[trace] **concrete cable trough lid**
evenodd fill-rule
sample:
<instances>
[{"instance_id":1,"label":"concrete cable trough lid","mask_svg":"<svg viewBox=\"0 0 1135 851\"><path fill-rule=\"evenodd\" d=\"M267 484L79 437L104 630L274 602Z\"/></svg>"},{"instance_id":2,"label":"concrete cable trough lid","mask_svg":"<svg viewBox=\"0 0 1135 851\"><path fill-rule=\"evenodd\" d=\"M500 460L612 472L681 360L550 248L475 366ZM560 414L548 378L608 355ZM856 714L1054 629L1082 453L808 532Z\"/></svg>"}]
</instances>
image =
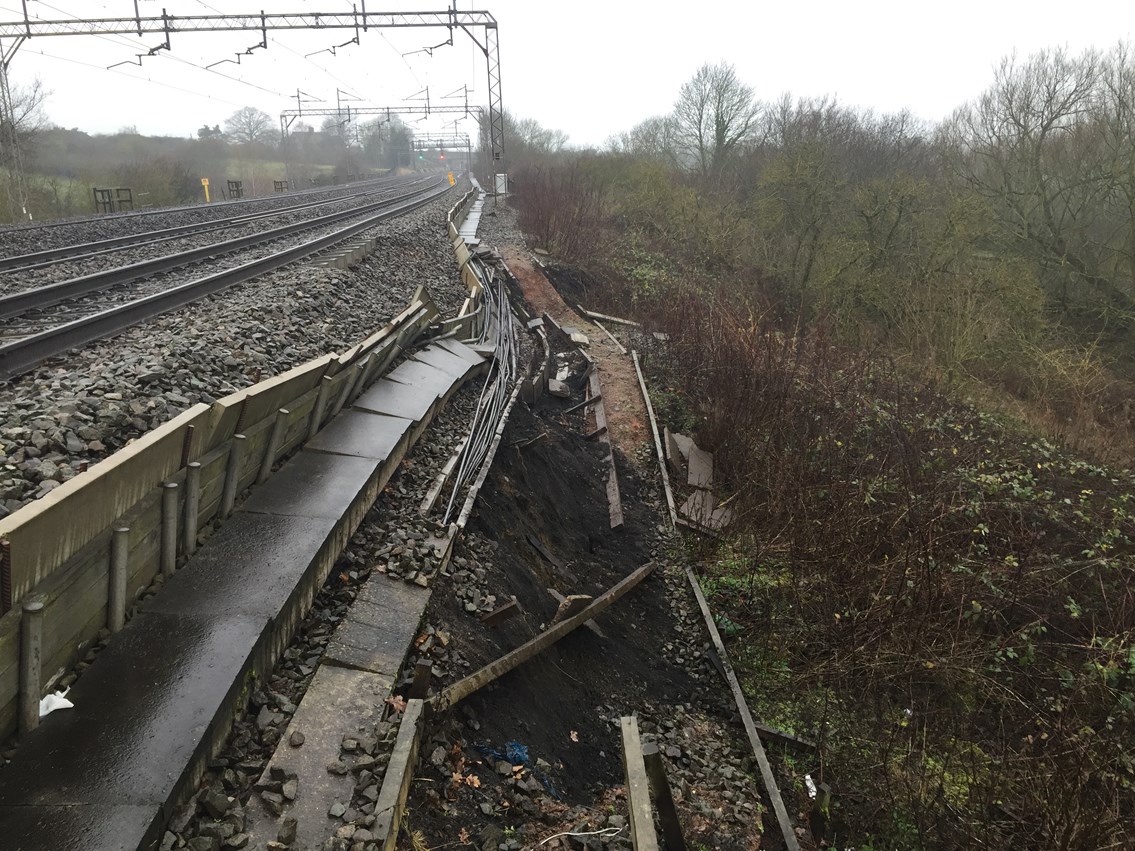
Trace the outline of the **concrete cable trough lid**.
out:
<instances>
[{"instance_id":1,"label":"concrete cable trough lid","mask_svg":"<svg viewBox=\"0 0 1135 851\"><path fill-rule=\"evenodd\" d=\"M698 447L690 437L675 433L665 427L664 438L668 465L680 483L684 483L694 490L678 509L678 513L688 526L697 530L718 533L730 524L733 518L732 509L718 503L712 491L714 480L714 455Z\"/></svg>"}]
</instances>

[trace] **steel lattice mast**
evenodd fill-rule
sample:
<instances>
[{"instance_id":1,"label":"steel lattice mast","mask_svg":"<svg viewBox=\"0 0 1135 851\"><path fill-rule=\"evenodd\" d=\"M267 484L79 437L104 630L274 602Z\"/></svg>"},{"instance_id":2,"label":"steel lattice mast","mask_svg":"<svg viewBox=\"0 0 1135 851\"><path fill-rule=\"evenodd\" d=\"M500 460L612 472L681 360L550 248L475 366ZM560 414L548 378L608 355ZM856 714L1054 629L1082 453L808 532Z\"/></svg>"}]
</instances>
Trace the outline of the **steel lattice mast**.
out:
<instances>
[{"instance_id":1,"label":"steel lattice mast","mask_svg":"<svg viewBox=\"0 0 1135 851\"><path fill-rule=\"evenodd\" d=\"M29 18L25 1L23 20L0 22L0 48L6 38L15 40L9 48L0 52L0 158L14 176L8 181L13 210L27 211L27 193L15 135L14 118L8 86L8 68L12 56L25 40L43 37L98 35L159 35L164 37L163 49L168 49L170 34L178 33L255 31L265 35L268 30L352 30L356 37L372 28L416 28L445 27L451 31L460 28L472 39L486 57L489 100L489 138L494 168L500 171L504 163L504 137L498 28L497 20L487 11L462 11L452 8L441 11L404 12L368 12L364 1L353 11L282 13L190 15L136 15L132 17L46 20Z\"/></svg>"}]
</instances>

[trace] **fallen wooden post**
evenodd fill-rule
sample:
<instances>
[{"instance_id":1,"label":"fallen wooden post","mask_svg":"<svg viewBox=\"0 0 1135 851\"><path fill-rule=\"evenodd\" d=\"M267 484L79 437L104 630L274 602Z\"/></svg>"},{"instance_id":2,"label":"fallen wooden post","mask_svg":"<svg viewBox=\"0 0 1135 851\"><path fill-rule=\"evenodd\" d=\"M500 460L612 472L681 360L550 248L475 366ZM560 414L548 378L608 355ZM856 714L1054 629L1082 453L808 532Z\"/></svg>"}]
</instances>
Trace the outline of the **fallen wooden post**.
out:
<instances>
[{"instance_id":1,"label":"fallen wooden post","mask_svg":"<svg viewBox=\"0 0 1135 851\"><path fill-rule=\"evenodd\" d=\"M790 851L799 851L799 845L793 826L786 809L765 751L738 680L728 660L728 656L697 578L692 569L687 566L686 572L716 651L723 666L744 726L760 770L763 785L771 803L786 847Z\"/></svg>"},{"instance_id":2,"label":"fallen wooden post","mask_svg":"<svg viewBox=\"0 0 1135 851\"><path fill-rule=\"evenodd\" d=\"M604 425L585 435L585 439L589 441L597 439L607 434L607 426Z\"/></svg>"},{"instance_id":3,"label":"fallen wooden post","mask_svg":"<svg viewBox=\"0 0 1135 851\"><path fill-rule=\"evenodd\" d=\"M407 698L423 700L427 697L432 678L432 662L422 657L415 665L413 678L407 693Z\"/></svg>"},{"instance_id":4,"label":"fallen wooden post","mask_svg":"<svg viewBox=\"0 0 1135 851\"><path fill-rule=\"evenodd\" d=\"M606 327L597 320L593 320L594 324L613 342L621 354L625 356L628 352L626 348L621 343Z\"/></svg>"},{"instance_id":5,"label":"fallen wooden post","mask_svg":"<svg viewBox=\"0 0 1135 851\"><path fill-rule=\"evenodd\" d=\"M491 628L494 628L508 619L519 613L520 609L518 602L513 599L494 610L483 615L481 618L482 623Z\"/></svg>"},{"instance_id":6,"label":"fallen wooden post","mask_svg":"<svg viewBox=\"0 0 1135 851\"><path fill-rule=\"evenodd\" d=\"M371 830L383 851L392 851L396 846L402 814L413 775L413 768L416 764L420 738L420 722L424 705L423 701L411 698L408 702L401 721L391 756L374 809L375 822Z\"/></svg>"},{"instance_id":7,"label":"fallen wooden post","mask_svg":"<svg viewBox=\"0 0 1135 851\"><path fill-rule=\"evenodd\" d=\"M600 401L602 397L600 396L594 396L596 397L591 397L566 409L561 413L566 414L570 414L581 408L594 404Z\"/></svg>"},{"instance_id":8,"label":"fallen wooden post","mask_svg":"<svg viewBox=\"0 0 1135 851\"><path fill-rule=\"evenodd\" d=\"M655 416L638 357L637 351L632 351L632 358L645 404L659 462L665 495L672 527L677 527L677 515L675 502L670 483L661 441Z\"/></svg>"},{"instance_id":9,"label":"fallen wooden post","mask_svg":"<svg viewBox=\"0 0 1135 851\"><path fill-rule=\"evenodd\" d=\"M686 851L686 845L660 750L656 744L650 743L642 747L643 758L655 805L659 815L665 845L668 851Z\"/></svg>"},{"instance_id":10,"label":"fallen wooden post","mask_svg":"<svg viewBox=\"0 0 1135 851\"><path fill-rule=\"evenodd\" d=\"M550 552L546 546L533 534L528 534L526 539L531 546L550 564L558 571L562 572L566 569L564 563Z\"/></svg>"},{"instance_id":11,"label":"fallen wooden post","mask_svg":"<svg viewBox=\"0 0 1135 851\"><path fill-rule=\"evenodd\" d=\"M522 439L512 442L510 446L518 449L522 449L534 444L548 437L547 432L541 432L540 434L532 438Z\"/></svg>"},{"instance_id":12,"label":"fallen wooden post","mask_svg":"<svg viewBox=\"0 0 1135 851\"><path fill-rule=\"evenodd\" d=\"M785 745L807 750L815 750L818 746L810 740L755 722L754 725L762 737L774 739ZM711 647L705 650L705 657L724 679L728 680L727 672L715 649Z\"/></svg>"},{"instance_id":13,"label":"fallen wooden post","mask_svg":"<svg viewBox=\"0 0 1135 851\"><path fill-rule=\"evenodd\" d=\"M587 310L581 307L581 311L588 319L606 321L631 327L642 328L641 324L635 321L607 315Z\"/></svg>"},{"instance_id":14,"label":"fallen wooden post","mask_svg":"<svg viewBox=\"0 0 1135 851\"><path fill-rule=\"evenodd\" d=\"M608 608L645 579L655 568L654 563L647 563L633 572L598 598L576 615L548 629L519 647L467 677L451 685L430 701L433 708L438 709L448 708L532 658Z\"/></svg>"},{"instance_id":15,"label":"fallen wooden post","mask_svg":"<svg viewBox=\"0 0 1135 851\"><path fill-rule=\"evenodd\" d=\"M646 772L637 721L632 715L619 718L622 736L622 748L632 845L635 851L657 851L658 845L652 816L649 785Z\"/></svg>"},{"instance_id":16,"label":"fallen wooden post","mask_svg":"<svg viewBox=\"0 0 1135 851\"><path fill-rule=\"evenodd\" d=\"M594 414L596 423L596 433L611 450L607 459L610 466L606 487L609 507L610 528L615 529L624 526L624 517L618 483L617 469L612 445L609 436L606 431L607 422L598 372L592 371L588 379L589 394L593 397L600 397L600 400L590 407ZM595 366L592 362L590 369Z\"/></svg>"}]
</instances>

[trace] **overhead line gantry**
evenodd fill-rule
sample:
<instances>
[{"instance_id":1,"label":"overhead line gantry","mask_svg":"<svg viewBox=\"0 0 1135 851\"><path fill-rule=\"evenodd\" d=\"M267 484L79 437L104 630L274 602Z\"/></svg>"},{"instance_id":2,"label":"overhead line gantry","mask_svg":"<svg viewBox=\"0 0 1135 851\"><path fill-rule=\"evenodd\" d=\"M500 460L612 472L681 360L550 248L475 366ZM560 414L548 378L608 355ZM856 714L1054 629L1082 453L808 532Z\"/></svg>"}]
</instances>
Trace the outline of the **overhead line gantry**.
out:
<instances>
[{"instance_id":1,"label":"overhead line gantry","mask_svg":"<svg viewBox=\"0 0 1135 851\"><path fill-rule=\"evenodd\" d=\"M8 167L11 178L8 182L9 200L14 215L27 215L27 188L20 161L8 77L9 66L19 47L30 38L95 35L161 35L165 42L157 49L169 49L171 33L255 31L264 35L269 30L352 30L356 37L372 28L391 29L446 27L452 36L454 29L464 30L486 57L489 101L489 136L494 170L504 171L504 137L498 29L498 22L489 11L461 11L453 7L439 11L401 12L367 12L365 0L353 11L277 13L182 15L167 14L143 16L137 13L132 17L112 18L81 18L48 20L29 17L27 9L27 0L23 0L23 20L0 22L0 162Z\"/></svg>"}]
</instances>

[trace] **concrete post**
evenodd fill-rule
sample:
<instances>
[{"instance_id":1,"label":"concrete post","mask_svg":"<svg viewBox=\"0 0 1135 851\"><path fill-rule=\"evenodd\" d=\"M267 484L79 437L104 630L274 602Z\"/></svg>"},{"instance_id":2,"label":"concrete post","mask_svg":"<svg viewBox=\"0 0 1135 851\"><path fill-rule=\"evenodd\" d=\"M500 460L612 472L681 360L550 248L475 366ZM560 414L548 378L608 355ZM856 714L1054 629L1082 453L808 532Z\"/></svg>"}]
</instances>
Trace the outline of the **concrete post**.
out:
<instances>
[{"instance_id":1,"label":"concrete post","mask_svg":"<svg viewBox=\"0 0 1135 851\"><path fill-rule=\"evenodd\" d=\"M632 844L635 851L659 851L652 815L648 781L642 752L637 720L634 716L625 716L620 719L623 749L623 762L626 780L625 786L628 805Z\"/></svg>"},{"instance_id":2,"label":"concrete post","mask_svg":"<svg viewBox=\"0 0 1135 851\"><path fill-rule=\"evenodd\" d=\"M111 540L108 597L107 625L112 634L121 630L124 625L125 616L128 563L128 545L129 527L120 527L113 530Z\"/></svg>"},{"instance_id":3,"label":"concrete post","mask_svg":"<svg viewBox=\"0 0 1135 851\"><path fill-rule=\"evenodd\" d=\"M161 501L161 531L160 568L162 575L168 578L173 575L176 569L177 548L178 504L178 485L172 482L168 482L163 485Z\"/></svg>"},{"instance_id":4,"label":"concrete post","mask_svg":"<svg viewBox=\"0 0 1135 851\"><path fill-rule=\"evenodd\" d=\"M223 519L231 515L234 507L238 489L240 468L243 460L246 436L242 434L234 434L231 442L224 480L220 515Z\"/></svg>"},{"instance_id":5,"label":"concrete post","mask_svg":"<svg viewBox=\"0 0 1135 851\"><path fill-rule=\"evenodd\" d=\"M184 534L184 549L187 556L191 556L196 552L199 521L201 486L201 464L197 462L192 462L186 465L186 479L185 514L183 526Z\"/></svg>"},{"instance_id":6,"label":"concrete post","mask_svg":"<svg viewBox=\"0 0 1135 851\"><path fill-rule=\"evenodd\" d=\"M310 440L316 435L321 427L332 381L330 377L324 376L321 381L319 389L312 412L307 439Z\"/></svg>"},{"instance_id":7,"label":"concrete post","mask_svg":"<svg viewBox=\"0 0 1135 851\"><path fill-rule=\"evenodd\" d=\"M650 743L642 746L645 767L662 829L666 851L686 851L686 846L660 750L656 744Z\"/></svg>"},{"instance_id":8,"label":"concrete post","mask_svg":"<svg viewBox=\"0 0 1135 851\"><path fill-rule=\"evenodd\" d=\"M44 612L44 605L41 600L34 598L24 598L22 605L20 663L19 727L21 733L27 733L37 728L39 723L39 705L41 697L42 653L42 632Z\"/></svg>"},{"instance_id":9,"label":"concrete post","mask_svg":"<svg viewBox=\"0 0 1135 851\"><path fill-rule=\"evenodd\" d=\"M286 407L278 410L257 479L258 484L265 482L269 477L283 440L287 423L287 418L291 413Z\"/></svg>"}]
</instances>

